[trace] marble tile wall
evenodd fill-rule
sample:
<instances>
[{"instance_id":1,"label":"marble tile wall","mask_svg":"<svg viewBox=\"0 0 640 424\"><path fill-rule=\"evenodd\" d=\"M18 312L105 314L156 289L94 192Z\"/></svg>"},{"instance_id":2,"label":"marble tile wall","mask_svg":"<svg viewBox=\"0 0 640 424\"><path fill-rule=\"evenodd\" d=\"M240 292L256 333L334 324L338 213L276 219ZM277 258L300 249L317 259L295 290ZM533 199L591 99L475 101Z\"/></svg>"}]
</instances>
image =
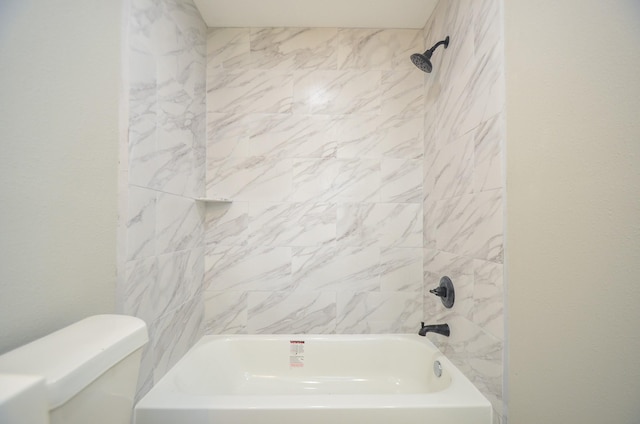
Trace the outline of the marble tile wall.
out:
<instances>
[{"instance_id":1,"label":"marble tile wall","mask_svg":"<svg viewBox=\"0 0 640 424\"><path fill-rule=\"evenodd\" d=\"M117 305L118 312L140 317L146 321L150 334L150 341L144 352L138 396L143 395L186 351L202 335L204 262L204 212L192 199L204 195L206 115L205 99L206 27L191 0L133 0L128 3L125 84L127 103L127 133L121 146L120 252Z\"/></svg>"},{"instance_id":2,"label":"marble tile wall","mask_svg":"<svg viewBox=\"0 0 640 424\"><path fill-rule=\"evenodd\" d=\"M423 272L424 76L415 70L408 58L411 53L425 50L422 30L340 29L334 28L231 28L209 30L207 42L207 153L206 194L233 198L233 203L208 205L205 238L204 330L209 333L368 333L417 331L423 312Z\"/></svg>"},{"instance_id":3,"label":"marble tile wall","mask_svg":"<svg viewBox=\"0 0 640 424\"><path fill-rule=\"evenodd\" d=\"M121 185L122 249L118 291L119 311L141 317L148 322L152 337L144 356L140 394L144 393L203 333L340 333L415 332L420 320L447 321L453 329L450 340L434 339L493 402L498 423L502 416L503 295L503 190L502 159L504 107L500 0L441 2L423 30L239 28L207 30L190 0L132 0L128 28L128 133L122 150ZM416 70L407 58L447 35L451 35L451 46L434 54L434 73L427 75ZM455 310L446 312L434 297L423 295L445 274L453 279L458 290ZM203 194L234 198L231 204L196 205L192 199Z\"/></svg>"},{"instance_id":4,"label":"marble tile wall","mask_svg":"<svg viewBox=\"0 0 640 424\"><path fill-rule=\"evenodd\" d=\"M502 397L504 332L503 254L504 250L504 186L503 167L505 131L504 126L504 83L502 2L498 0L460 0L453 2L441 0L424 28L425 43L428 48L448 35L451 39L448 49L439 48L433 55L434 71L425 75L424 156L423 238L424 248L424 317L431 322L448 322L451 328L451 338L430 336L492 402L497 422L502 422L504 410ZM456 287L456 305L450 310L445 309L439 300L425 290L436 286L443 275L451 277Z\"/></svg>"}]
</instances>

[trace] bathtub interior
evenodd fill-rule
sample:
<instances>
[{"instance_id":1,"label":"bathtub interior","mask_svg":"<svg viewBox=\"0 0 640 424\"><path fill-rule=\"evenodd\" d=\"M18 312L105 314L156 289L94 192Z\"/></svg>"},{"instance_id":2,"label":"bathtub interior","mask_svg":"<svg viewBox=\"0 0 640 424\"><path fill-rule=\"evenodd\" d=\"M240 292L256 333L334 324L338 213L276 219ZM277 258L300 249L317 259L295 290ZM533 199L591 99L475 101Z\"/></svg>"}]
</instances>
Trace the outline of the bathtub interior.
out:
<instances>
[{"instance_id":1,"label":"bathtub interior","mask_svg":"<svg viewBox=\"0 0 640 424\"><path fill-rule=\"evenodd\" d=\"M372 424L437 422L441 424L492 424L492 405L451 362L424 336L395 334L391 335L256 335L204 336L138 403L134 410L134 424L173 424L181 422L192 424L233 424L258 422L262 424L349 424L357 422ZM436 361L441 364L442 376L437 377L433 367Z\"/></svg>"},{"instance_id":2,"label":"bathtub interior","mask_svg":"<svg viewBox=\"0 0 640 424\"><path fill-rule=\"evenodd\" d=\"M438 351L423 343L396 336L389 336L383 339L374 337L336 337L290 335L266 337L221 337L204 339L184 358L170 377L180 391L193 394L222 395L244 395L365 394L408 394L431 393L445 389L451 383L451 376L447 369L438 378L433 371L434 363L439 355Z\"/></svg>"}]
</instances>

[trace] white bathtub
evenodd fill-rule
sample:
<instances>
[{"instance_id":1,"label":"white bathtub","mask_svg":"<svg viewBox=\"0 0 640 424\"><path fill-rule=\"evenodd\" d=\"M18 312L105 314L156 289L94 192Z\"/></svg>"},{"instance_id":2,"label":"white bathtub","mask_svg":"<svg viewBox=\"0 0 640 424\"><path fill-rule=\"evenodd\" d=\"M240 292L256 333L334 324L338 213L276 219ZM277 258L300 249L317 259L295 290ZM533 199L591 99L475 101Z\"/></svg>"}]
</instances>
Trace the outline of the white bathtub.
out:
<instances>
[{"instance_id":1,"label":"white bathtub","mask_svg":"<svg viewBox=\"0 0 640 424\"><path fill-rule=\"evenodd\" d=\"M243 335L205 336L167 373L135 407L135 424L141 424L430 424L492 424L492 405L427 338L416 335L390 335ZM442 371L440 378L435 375L434 364L438 360Z\"/></svg>"}]
</instances>

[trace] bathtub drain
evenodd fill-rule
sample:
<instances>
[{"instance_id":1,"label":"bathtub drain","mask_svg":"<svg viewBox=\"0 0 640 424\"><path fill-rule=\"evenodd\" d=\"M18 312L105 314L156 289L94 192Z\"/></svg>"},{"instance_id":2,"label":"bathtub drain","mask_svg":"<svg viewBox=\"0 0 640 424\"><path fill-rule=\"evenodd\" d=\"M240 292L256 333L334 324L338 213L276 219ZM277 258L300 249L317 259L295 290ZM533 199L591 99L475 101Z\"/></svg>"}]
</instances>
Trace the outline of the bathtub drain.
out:
<instances>
[{"instance_id":1,"label":"bathtub drain","mask_svg":"<svg viewBox=\"0 0 640 424\"><path fill-rule=\"evenodd\" d=\"M435 361L433 366L433 370L436 377L441 377L442 373L442 366L440 362L439 361Z\"/></svg>"}]
</instances>

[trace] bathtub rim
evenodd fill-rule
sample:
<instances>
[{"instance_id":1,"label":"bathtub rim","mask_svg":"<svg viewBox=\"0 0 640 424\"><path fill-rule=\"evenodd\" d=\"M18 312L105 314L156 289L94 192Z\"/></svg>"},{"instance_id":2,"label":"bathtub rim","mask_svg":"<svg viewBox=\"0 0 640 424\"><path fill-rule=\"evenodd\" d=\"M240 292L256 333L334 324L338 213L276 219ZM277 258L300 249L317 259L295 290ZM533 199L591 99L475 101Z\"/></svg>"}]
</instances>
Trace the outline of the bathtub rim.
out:
<instances>
[{"instance_id":1,"label":"bathtub rim","mask_svg":"<svg viewBox=\"0 0 640 424\"><path fill-rule=\"evenodd\" d=\"M486 407L491 409L491 404L471 382L428 338L412 334L384 333L382 334L237 334L205 335L167 372L135 406L135 410L171 410L175 409L216 410L257 409L266 410L311 409L388 409L437 407L442 408ZM214 341L223 341L232 339L257 340L315 340L332 339L337 341L386 339L408 341L426 345L437 352L436 359L451 373L451 384L446 388L436 392L420 394L298 394L276 395L261 394L255 395L220 395L184 393L176 387L174 379L182 364L190 359L196 349L204 344Z\"/></svg>"}]
</instances>

